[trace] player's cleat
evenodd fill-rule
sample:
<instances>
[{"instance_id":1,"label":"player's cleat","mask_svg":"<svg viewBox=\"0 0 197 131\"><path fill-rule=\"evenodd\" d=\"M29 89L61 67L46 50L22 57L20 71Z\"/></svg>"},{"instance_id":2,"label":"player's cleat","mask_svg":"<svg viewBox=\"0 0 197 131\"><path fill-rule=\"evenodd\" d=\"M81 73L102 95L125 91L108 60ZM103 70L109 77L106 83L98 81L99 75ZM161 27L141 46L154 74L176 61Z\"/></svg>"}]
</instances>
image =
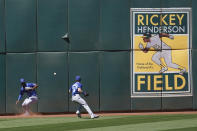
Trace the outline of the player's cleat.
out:
<instances>
[{"instance_id":1,"label":"player's cleat","mask_svg":"<svg viewBox=\"0 0 197 131\"><path fill-rule=\"evenodd\" d=\"M94 118L99 118L99 115L94 115Z\"/></svg>"},{"instance_id":2,"label":"player's cleat","mask_svg":"<svg viewBox=\"0 0 197 131\"><path fill-rule=\"evenodd\" d=\"M186 72L186 69L184 68L180 70L179 74L184 75L182 74Z\"/></svg>"},{"instance_id":3,"label":"player's cleat","mask_svg":"<svg viewBox=\"0 0 197 131\"><path fill-rule=\"evenodd\" d=\"M169 69L166 67L162 67L162 68L159 72L159 73L163 73Z\"/></svg>"},{"instance_id":4,"label":"player's cleat","mask_svg":"<svg viewBox=\"0 0 197 131\"><path fill-rule=\"evenodd\" d=\"M78 118L81 118L81 114L79 113L77 113Z\"/></svg>"},{"instance_id":5,"label":"player's cleat","mask_svg":"<svg viewBox=\"0 0 197 131\"><path fill-rule=\"evenodd\" d=\"M76 115L79 117L77 118L81 118L81 114L79 110L77 110Z\"/></svg>"},{"instance_id":6,"label":"player's cleat","mask_svg":"<svg viewBox=\"0 0 197 131\"><path fill-rule=\"evenodd\" d=\"M30 116L30 113L28 112L24 112L26 113L22 114L22 116Z\"/></svg>"},{"instance_id":7,"label":"player's cleat","mask_svg":"<svg viewBox=\"0 0 197 131\"><path fill-rule=\"evenodd\" d=\"M95 115L91 116L91 119L98 118L99 118L99 115Z\"/></svg>"}]
</instances>

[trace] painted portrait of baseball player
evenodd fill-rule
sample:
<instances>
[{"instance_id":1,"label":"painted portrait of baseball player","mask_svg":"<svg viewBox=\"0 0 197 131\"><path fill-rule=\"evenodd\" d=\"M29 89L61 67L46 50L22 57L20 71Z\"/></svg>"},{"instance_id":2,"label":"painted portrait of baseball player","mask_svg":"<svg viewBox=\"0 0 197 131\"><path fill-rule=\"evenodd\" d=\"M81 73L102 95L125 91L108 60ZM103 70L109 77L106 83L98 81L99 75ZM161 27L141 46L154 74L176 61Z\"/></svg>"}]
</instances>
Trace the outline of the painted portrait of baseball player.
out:
<instances>
[{"instance_id":1,"label":"painted portrait of baseball player","mask_svg":"<svg viewBox=\"0 0 197 131\"><path fill-rule=\"evenodd\" d=\"M153 48L156 52L152 57L152 61L161 67L161 71L160 69L159 73L163 73L167 71L168 69L168 67L173 68L179 70L179 73L182 74L187 70L183 67L177 64L172 61L172 56L171 47L165 43L161 40L162 37L166 37L172 40L174 40L174 36L169 34L163 33L158 34L154 34L146 33L147 34L143 34L143 40L146 44L145 48L142 43L139 43L139 48L145 53L146 53ZM165 66L161 61L161 58L163 58L166 64Z\"/></svg>"},{"instance_id":2,"label":"painted portrait of baseball player","mask_svg":"<svg viewBox=\"0 0 197 131\"><path fill-rule=\"evenodd\" d=\"M81 82L81 78L80 76L76 76L75 79L75 83L70 87L69 92L70 93L72 93L72 101L77 103L79 106L76 112L76 114L80 119L81 117L81 111L82 107L87 111L91 118L92 119L97 118L100 116L95 114L94 114L90 108L87 103L80 95L81 94L85 95L83 96L88 96L88 92L87 94L86 92L82 90L82 84L79 82Z\"/></svg>"},{"instance_id":3,"label":"painted portrait of baseball player","mask_svg":"<svg viewBox=\"0 0 197 131\"><path fill-rule=\"evenodd\" d=\"M38 101L37 93L35 89L38 88L38 85L34 83L28 83L23 79L25 78L21 78L20 80L21 86L20 93L16 102L17 105L22 98L25 93L26 93L28 97L26 98L22 104L22 107L24 111L24 115L26 116L30 115L30 111L29 107L31 103L32 104Z\"/></svg>"}]
</instances>

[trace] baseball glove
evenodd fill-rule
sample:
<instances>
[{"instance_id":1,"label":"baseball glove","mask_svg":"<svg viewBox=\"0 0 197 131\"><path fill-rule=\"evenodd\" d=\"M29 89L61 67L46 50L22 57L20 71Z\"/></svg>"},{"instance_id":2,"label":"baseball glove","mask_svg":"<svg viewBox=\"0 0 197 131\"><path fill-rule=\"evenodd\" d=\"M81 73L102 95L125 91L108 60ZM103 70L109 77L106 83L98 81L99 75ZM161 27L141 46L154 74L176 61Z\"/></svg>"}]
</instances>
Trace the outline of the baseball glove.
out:
<instances>
[{"instance_id":1,"label":"baseball glove","mask_svg":"<svg viewBox=\"0 0 197 131\"><path fill-rule=\"evenodd\" d=\"M142 43L139 43L138 47L140 48L138 49L144 50L144 47Z\"/></svg>"},{"instance_id":2,"label":"baseball glove","mask_svg":"<svg viewBox=\"0 0 197 131\"><path fill-rule=\"evenodd\" d=\"M90 95L86 92L83 93L84 97L86 97Z\"/></svg>"}]
</instances>

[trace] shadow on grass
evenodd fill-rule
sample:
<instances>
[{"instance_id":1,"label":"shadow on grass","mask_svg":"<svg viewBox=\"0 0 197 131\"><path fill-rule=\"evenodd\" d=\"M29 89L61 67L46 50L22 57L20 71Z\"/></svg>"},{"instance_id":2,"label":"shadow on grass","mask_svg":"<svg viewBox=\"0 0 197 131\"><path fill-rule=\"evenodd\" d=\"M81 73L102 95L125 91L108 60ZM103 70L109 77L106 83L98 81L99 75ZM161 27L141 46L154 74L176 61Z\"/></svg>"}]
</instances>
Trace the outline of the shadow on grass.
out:
<instances>
[{"instance_id":1,"label":"shadow on grass","mask_svg":"<svg viewBox=\"0 0 197 131\"><path fill-rule=\"evenodd\" d=\"M9 119L0 119L0 121L9 121Z\"/></svg>"}]
</instances>

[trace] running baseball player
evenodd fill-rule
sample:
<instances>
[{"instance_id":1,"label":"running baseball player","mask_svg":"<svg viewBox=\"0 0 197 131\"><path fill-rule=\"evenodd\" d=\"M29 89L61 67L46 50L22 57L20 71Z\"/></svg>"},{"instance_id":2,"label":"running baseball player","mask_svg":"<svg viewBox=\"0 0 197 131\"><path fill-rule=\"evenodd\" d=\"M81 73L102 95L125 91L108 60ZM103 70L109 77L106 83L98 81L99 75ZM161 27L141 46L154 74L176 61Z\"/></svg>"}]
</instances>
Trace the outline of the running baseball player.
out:
<instances>
[{"instance_id":1,"label":"running baseball player","mask_svg":"<svg viewBox=\"0 0 197 131\"><path fill-rule=\"evenodd\" d=\"M184 68L177 64L172 62L172 60L171 47L169 46L161 40L162 37L166 37L172 40L175 38L173 37L175 36L164 33L156 34L157 35L152 35L149 33L147 33L143 35L143 41L147 43L145 47L141 44L143 43L139 43L139 48L145 53L146 53L150 50L151 46L156 52L152 57L152 61L158 65L161 66L161 71L160 69L159 73L163 73L168 70L168 67L176 69L178 69L180 74L182 74L187 70ZM164 66L161 61L160 58L164 58L165 62L167 66Z\"/></svg>"},{"instance_id":2,"label":"running baseball player","mask_svg":"<svg viewBox=\"0 0 197 131\"><path fill-rule=\"evenodd\" d=\"M38 88L38 85L34 83L26 83L24 79L22 78L21 77L20 81L22 88L21 86L20 93L16 102L16 104L18 104L25 92L27 94L28 98L26 98L22 104L22 108L24 109L24 115L26 116L30 115L30 110L29 108L30 104L37 102L38 100L37 94L35 89Z\"/></svg>"},{"instance_id":3,"label":"running baseball player","mask_svg":"<svg viewBox=\"0 0 197 131\"><path fill-rule=\"evenodd\" d=\"M82 107L84 107L88 113L90 115L91 119L97 118L100 116L95 114L91 111L91 110L86 102L80 95L81 94L85 95L83 96L88 96L88 94L82 90L82 84L79 82L81 82L81 78L80 76L76 76L75 79L76 82L73 84L69 90L69 93L72 93L72 101L78 103L79 105L78 109L77 109L76 113L79 118L81 118L81 112L80 112Z\"/></svg>"}]
</instances>

